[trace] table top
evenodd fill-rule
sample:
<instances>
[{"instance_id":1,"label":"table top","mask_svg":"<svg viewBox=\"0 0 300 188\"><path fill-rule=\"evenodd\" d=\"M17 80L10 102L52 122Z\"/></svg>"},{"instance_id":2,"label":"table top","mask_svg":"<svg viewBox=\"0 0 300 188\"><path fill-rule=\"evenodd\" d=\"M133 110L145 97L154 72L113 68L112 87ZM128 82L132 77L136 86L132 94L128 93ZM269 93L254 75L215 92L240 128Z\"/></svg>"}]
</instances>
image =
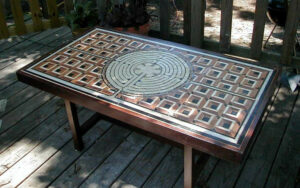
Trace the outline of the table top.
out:
<instances>
[{"instance_id":1,"label":"table top","mask_svg":"<svg viewBox=\"0 0 300 188\"><path fill-rule=\"evenodd\" d=\"M42 87L43 84L54 85L61 91L48 91L66 98L74 93L99 101L105 106L106 111L102 109L96 110L107 115L128 122L132 117L132 123L141 128L184 144L190 144L195 148L221 158L237 160L241 158L257 124L272 90L276 74L276 70L246 63L242 61L228 58L218 54L198 50L198 49L146 37L116 32L99 28L95 28L80 38L52 53L36 61L18 72L19 79L26 82L25 78L31 78L27 83L43 89L47 91L47 87ZM68 95L64 94L64 89L68 90ZM119 116L113 111L121 111ZM149 128L145 123L150 121ZM115 108L110 112L109 108ZM98 108L91 105L93 109ZM80 102L85 106L84 102Z\"/></svg>"}]
</instances>

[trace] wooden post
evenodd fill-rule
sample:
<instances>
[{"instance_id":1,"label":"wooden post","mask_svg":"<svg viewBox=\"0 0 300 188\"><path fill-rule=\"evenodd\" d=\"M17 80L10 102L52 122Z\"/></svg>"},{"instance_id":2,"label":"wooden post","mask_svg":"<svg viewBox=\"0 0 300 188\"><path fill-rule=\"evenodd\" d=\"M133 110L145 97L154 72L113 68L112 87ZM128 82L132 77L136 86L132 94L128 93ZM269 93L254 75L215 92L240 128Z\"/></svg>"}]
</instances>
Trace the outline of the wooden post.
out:
<instances>
[{"instance_id":1,"label":"wooden post","mask_svg":"<svg viewBox=\"0 0 300 188\"><path fill-rule=\"evenodd\" d=\"M184 39L185 43L189 45L191 41L191 0L184 0Z\"/></svg>"},{"instance_id":2,"label":"wooden post","mask_svg":"<svg viewBox=\"0 0 300 188\"><path fill-rule=\"evenodd\" d=\"M52 28L54 28L60 26L60 22L58 16L58 11L57 7L56 0L47 0L48 16L49 14L50 20L50 24Z\"/></svg>"},{"instance_id":3,"label":"wooden post","mask_svg":"<svg viewBox=\"0 0 300 188\"><path fill-rule=\"evenodd\" d=\"M41 0L40 3L41 3L42 13L44 18L49 19L48 11L47 8L47 4L46 0Z\"/></svg>"},{"instance_id":4,"label":"wooden post","mask_svg":"<svg viewBox=\"0 0 300 188\"><path fill-rule=\"evenodd\" d=\"M75 9L74 8L73 0L64 0L64 4L65 14L69 14L71 10Z\"/></svg>"},{"instance_id":5,"label":"wooden post","mask_svg":"<svg viewBox=\"0 0 300 188\"><path fill-rule=\"evenodd\" d=\"M21 1L19 0L10 0L11 8L14 19L15 24L16 28L16 34L21 35L27 33L27 29L24 22L24 17L21 5Z\"/></svg>"},{"instance_id":6,"label":"wooden post","mask_svg":"<svg viewBox=\"0 0 300 188\"><path fill-rule=\"evenodd\" d=\"M100 21L101 26L105 25L104 20L106 12L106 1L100 0L96 0L98 13L98 17Z\"/></svg>"},{"instance_id":7,"label":"wooden post","mask_svg":"<svg viewBox=\"0 0 300 188\"><path fill-rule=\"evenodd\" d=\"M185 145L184 148L184 188L192 188L192 180L193 164L193 158L192 147Z\"/></svg>"},{"instance_id":8,"label":"wooden post","mask_svg":"<svg viewBox=\"0 0 300 188\"><path fill-rule=\"evenodd\" d=\"M204 32L205 14L206 4L206 0L191 0L191 44L192 46L202 48L203 46L204 36Z\"/></svg>"},{"instance_id":9,"label":"wooden post","mask_svg":"<svg viewBox=\"0 0 300 188\"><path fill-rule=\"evenodd\" d=\"M283 46L282 51L281 58L280 62L283 64L290 64L292 59L292 53L294 48L295 42L295 38L299 22L300 14L300 0L291 0L288 11L288 13L286 21L284 37L283 42Z\"/></svg>"},{"instance_id":10,"label":"wooden post","mask_svg":"<svg viewBox=\"0 0 300 188\"><path fill-rule=\"evenodd\" d=\"M170 33L170 4L169 0L160 0L160 28L161 38L166 40L169 39Z\"/></svg>"},{"instance_id":11,"label":"wooden post","mask_svg":"<svg viewBox=\"0 0 300 188\"><path fill-rule=\"evenodd\" d=\"M253 29L251 45L251 49L250 54L251 52L251 57L255 59L259 59L261 55L262 49L262 45L263 41L265 24L266 20L266 14L268 2L268 0L257 0L256 3L255 15L254 20L254 25Z\"/></svg>"},{"instance_id":12,"label":"wooden post","mask_svg":"<svg viewBox=\"0 0 300 188\"><path fill-rule=\"evenodd\" d=\"M75 149L80 151L81 150L83 149L82 133L80 127L78 119L77 112L75 104L69 101L70 100L65 100L65 105L68 118L70 127L72 132L73 140Z\"/></svg>"},{"instance_id":13,"label":"wooden post","mask_svg":"<svg viewBox=\"0 0 300 188\"><path fill-rule=\"evenodd\" d=\"M38 0L29 0L30 9L31 9L33 25L34 31L39 31L43 30L43 25L41 17L42 17L42 14L40 10L40 5Z\"/></svg>"},{"instance_id":14,"label":"wooden post","mask_svg":"<svg viewBox=\"0 0 300 188\"><path fill-rule=\"evenodd\" d=\"M2 2L0 2L0 38L8 38L9 36L9 32L7 26L5 17L4 12L3 5L2 7Z\"/></svg>"},{"instance_id":15,"label":"wooden post","mask_svg":"<svg viewBox=\"0 0 300 188\"><path fill-rule=\"evenodd\" d=\"M228 52L230 51L231 37L232 19L232 16L233 0L221 0L221 19L220 44L220 51L223 52Z\"/></svg>"}]
</instances>

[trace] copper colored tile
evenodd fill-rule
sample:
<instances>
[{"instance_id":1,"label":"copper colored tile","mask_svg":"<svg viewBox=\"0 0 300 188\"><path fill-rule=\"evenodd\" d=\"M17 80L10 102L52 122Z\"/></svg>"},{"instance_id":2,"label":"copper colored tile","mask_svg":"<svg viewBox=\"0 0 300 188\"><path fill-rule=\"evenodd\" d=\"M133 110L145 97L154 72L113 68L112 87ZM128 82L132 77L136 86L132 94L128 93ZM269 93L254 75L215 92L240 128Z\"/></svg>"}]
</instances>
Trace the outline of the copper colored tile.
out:
<instances>
[{"instance_id":1,"label":"copper colored tile","mask_svg":"<svg viewBox=\"0 0 300 188\"><path fill-rule=\"evenodd\" d=\"M177 110L178 106L178 104L176 102L164 99L165 100L162 100L156 108L157 111L165 114L173 116L175 111Z\"/></svg>"},{"instance_id":2,"label":"copper colored tile","mask_svg":"<svg viewBox=\"0 0 300 188\"><path fill-rule=\"evenodd\" d=\"M197 109L201 109L204 105L206 103L206 99L203 97L196 95L191 94L185 101L184 104L188 106L193 107Z\"/></svg>"},{"instance_id":3,"label":"copper colored tile","mask_svg":"<svg viewBox=\"0 0 300 188\"><path fill-rule=\"evenodd\" d=\"M216 127L215 128L216 132L218 132L218 133L226 135L230 137L235 137L240 127L240 125L234 121L233 121L230 119L224 118L220 118L217 123Z\"/></svg>"},{"instance_id":4,"label":"copper colored tile","mask_svg":"<svg viewBox=\"0 0 300 188\"><path fill-rule=\"evenodd\" d=\"M238 96L234 96L231 101L231 105L236 106L242 108L246 110L249 110L252 106L253 102L250 100L243 97Z\"/></svg>"},{"instance_id":5,"label":"copper colored tile","mask_svg":"<svg viewBox=\"0 0 300 188\"><path fill-rule=\"evenodd\" d=\"M228 105L224 111L223 115L225 116L223 117L226 117L230 119L232 119L240 123L240 125L243 121L246 115L246 112L241 108L235 107L237 106Z\"/></svg>"},{"instance_id":6,"label":"copper colored tile","mask_svg":"<svg viewBox=\"0 0 300 188\"><path fill-rule=\"evenodd\" d=\"M160 100L160 98L158 97L144 97L139 103L139 105L143 106L149 109L155 109L158 104L159 104Z\"/></svg>"},{"instance_id":7,"label":"copper colored tile","mask_svg":"<svg viewBox=\"0 0 300 188\"><path fill-rule=\"evenodd\" d=\"M196 88L192 91L193 94L201 96L205 98L205 99L209 99L211 96L213 92L213 90L203 86L197 85L199 86L194 87Z\"/></svg>"},{"instance_id":8,"label":"copper colored tile","mask_svg":"<svg viewBox=\"0 0 300 188\"><path fill-rule=\"evenodd\" d=\"M211 97L213 100L226 104L227 104L231 101L232 97L233 96L229 94L224 92L218 91L214 91Z\"/></svg>"},{"instance_id":9,"label":"copper colored tile","mask_svg":"<svg viewBox=\"0 0 300 188\"><path fill-rule=\"evenodd\" d=\"M217 119L216 115L212 114L208 112L203 111L199 111L194 120L194 123L199 126L203 127L210 130L214 128L216 124L217 120Z\"/></svg>"},{"instance_id":10,"label":"copper colored tile","mask_svg":"<svg viewBox=\"0 0 300 188\"><path fill-rule=\"evenodd\" d=\"M167 97L168 99L176 102L181 104L185 101L188 96L188 95L185 91L181 91L180 90L176 91L169 93Z\"/></svg>"},{"instance_id":11,"label":"copper colored tile","mask_svg":"<svg viewBox=\"0 0 300 188\"><path fill-rule=\"evenodd\" d=\"M197 110L197 109L182 105L182 106L179 107L175 112L175 117L184 121L192 123L198 111Z\"/></svg>"},{"instance_id":12,"label":"copper colored tile","mask_svg":"<svg viewBox=\"0 0 300 188\"><path fill-rule=\"evenodd\" d=\"M216 116L221 116L224 112L225 107L223 103L219 102L209 99L209 101L208 99L203 108L203 110L204 110L213 114L218 115Z\"/></svg>"}]
</instances>

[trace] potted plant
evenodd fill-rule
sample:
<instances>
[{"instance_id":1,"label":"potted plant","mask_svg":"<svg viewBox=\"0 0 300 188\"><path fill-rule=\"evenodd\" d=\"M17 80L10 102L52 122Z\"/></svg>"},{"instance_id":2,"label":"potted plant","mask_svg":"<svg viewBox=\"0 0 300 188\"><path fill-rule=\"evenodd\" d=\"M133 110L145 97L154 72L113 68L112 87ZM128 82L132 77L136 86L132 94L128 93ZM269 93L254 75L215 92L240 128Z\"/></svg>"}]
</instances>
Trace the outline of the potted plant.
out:
<instances>
[{"instance_id":1,"label":"potted plant","mask_svg":"<svg viewBox=\"0 0 300 188\"><path fill-rule=\"evenodd\" d=\"M106 25L107 24L111 26L115 28L114 29L135 33L147 35L149 30L149 21L150 17L146 10L147 0L107 0L106 3L106 12L105 10L106 15L102 16L105 18Z\"/></svg>"},{"instance_id":2,"label":"potted plant","mask_svg":"<svg viewBox=\"0 0 300 188\"><path fill-rule=\"evenodd\" d=\"M94 5L92 1L87 1L83 2L79 1L76 1L74 5L74 9L68 14L66 16L66 20L69 27L70 27L74 36L81 34L99 23L97 12L97 10Z\"/></svg>"}]
</instances>

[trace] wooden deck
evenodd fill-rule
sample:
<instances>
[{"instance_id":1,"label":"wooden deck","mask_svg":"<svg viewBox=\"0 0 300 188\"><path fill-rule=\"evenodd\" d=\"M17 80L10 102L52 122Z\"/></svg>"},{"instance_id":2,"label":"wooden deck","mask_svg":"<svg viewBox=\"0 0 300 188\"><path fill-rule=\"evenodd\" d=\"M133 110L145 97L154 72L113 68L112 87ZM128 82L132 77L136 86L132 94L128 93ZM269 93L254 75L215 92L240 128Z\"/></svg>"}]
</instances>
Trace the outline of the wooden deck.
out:
<instances>
[{"instance_id":1,"label":"wooden deck","mask_svg":"<svg viewBox=\"0 0 300 188\"><path fill-rule=\"evenodd\" d=\"M74 150L70 131L68 127L63 100L17 81L15 71L29 63L34 59L62 44L72 39L70 31L65 27L55 29L0 41L0 99L7 99L7 104L4 112L0 112L2 123L0 130L0 187L101 187L147 187L152 188L183 187L183 150L140 134L124 127L102 120L97 123L84 137L85 148L81 153ZM278 187L300 187L300 101L299 92L292 93L286 88L281 86L276 91L262 121L262 128L257 132L257 136L244 163L238 164L231 163L206 155L200 155L197 166L196 187L266 187L271 188ZM86 119L93 113L80 107L79 117L81 121Z\"/></svg>"}]
</instances>

